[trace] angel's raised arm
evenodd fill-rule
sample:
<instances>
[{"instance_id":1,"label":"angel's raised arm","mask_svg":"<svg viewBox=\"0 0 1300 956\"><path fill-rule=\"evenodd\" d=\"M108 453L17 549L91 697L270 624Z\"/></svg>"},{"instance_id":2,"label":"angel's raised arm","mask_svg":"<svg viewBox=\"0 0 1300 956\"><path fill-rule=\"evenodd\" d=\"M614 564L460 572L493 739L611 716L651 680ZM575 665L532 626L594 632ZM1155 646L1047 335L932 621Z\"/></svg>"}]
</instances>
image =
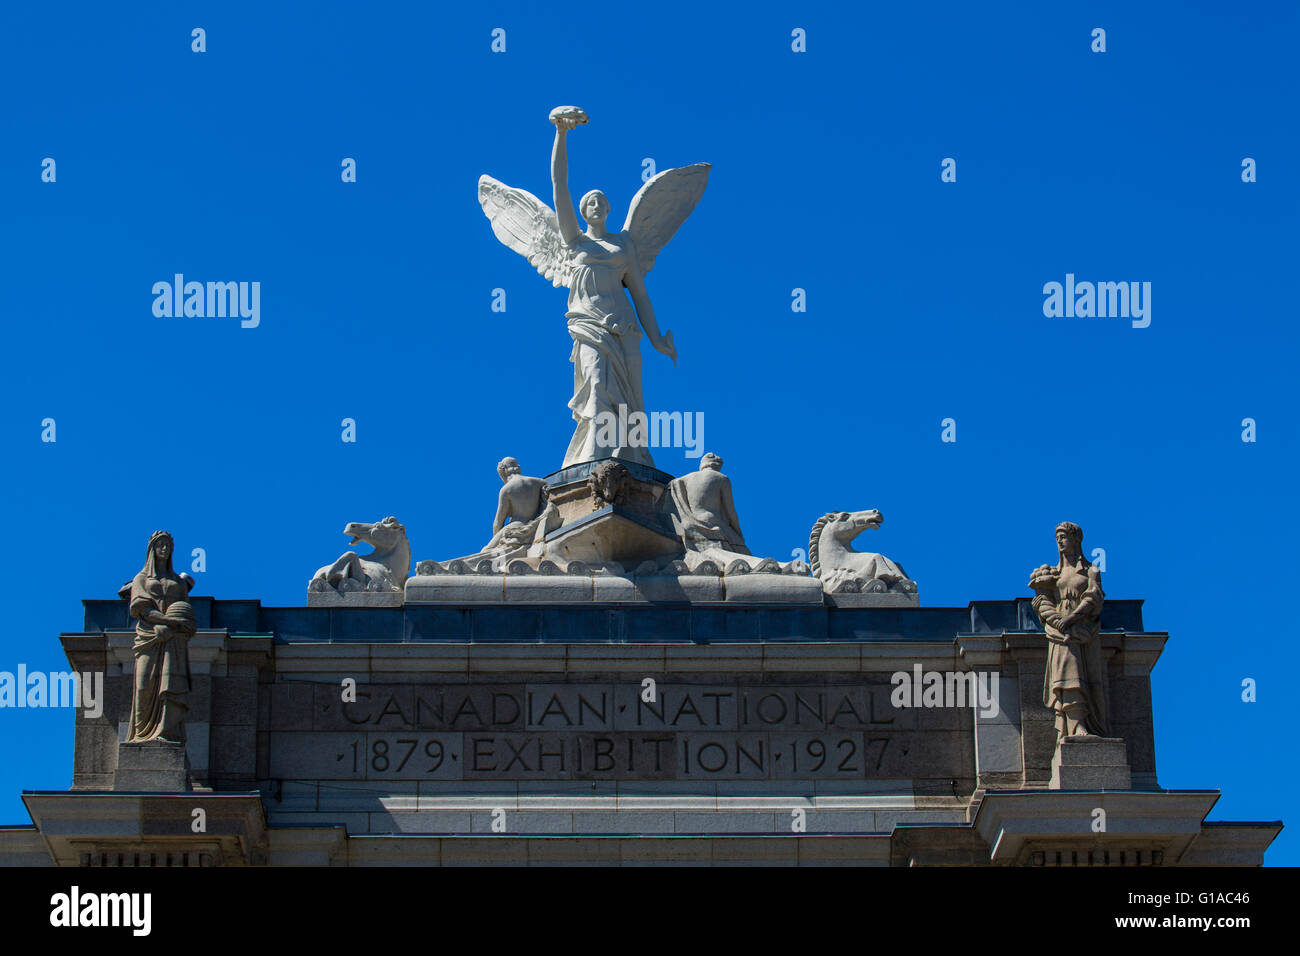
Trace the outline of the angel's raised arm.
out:
<instances>
[{"instance_id":1,"label":"angel's raised arm","mask_svg":"<svg viewBox=\"0 0 1300 956\"><path fill-rule=\"evenodd\" d=\"M563 123L557 123L552 159L553 198L560 233L566 246L576 242L581 233L567 183L567 170L566 129Z\"/></svg>"}]
</instances>

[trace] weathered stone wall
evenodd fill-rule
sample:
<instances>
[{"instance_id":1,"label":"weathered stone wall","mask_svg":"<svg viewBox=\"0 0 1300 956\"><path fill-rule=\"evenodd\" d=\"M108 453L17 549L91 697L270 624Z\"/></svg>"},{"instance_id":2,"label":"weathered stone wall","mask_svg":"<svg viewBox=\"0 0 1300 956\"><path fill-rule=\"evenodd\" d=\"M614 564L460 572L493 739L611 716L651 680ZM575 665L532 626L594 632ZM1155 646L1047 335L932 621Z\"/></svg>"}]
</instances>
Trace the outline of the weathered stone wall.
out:
<instances>
[{"instance_id":1,"label":"weathered stone wall","mask_svg":"<svg viewBox=\"0 0 1300 956\"><path fill-rule=\"evenodd\" d=\"M1101 640L1110 678L1111 733L1125 740L1104 750L1127 755L1131 789L1052 790L1054 719L1042 702L1045 641L1027 601L977 602L966 608L863 608L787 606L448 606L274 608L197 598L185 759L191 790L143 793L124 786L117 759L130 714L134 636L123 602L87 602L86 630L61 637L73 668L105 671L105 713L93 719L78 712L72 791L24 796L36 828L0 829L0 863L40 862L42 847L60 865L627 863L742 863L896 865L1165 865L1182 862L1258 863L1280 824L1205 824L1218 792L1157 790L1149 675L1167 636L1143 630L1139 602L1107 601ZM998 706L895 706L895 674L982 675ZM1119 825L1099 834L1090 825L1100 807ZM201 808L210 826L196 836L189 823Z\"/></svg>"},{"instance_id":2,"label":"weathered stone wall","mask_svg":"<svg viewBox=\"0 0 1300 956\"><path fill-rule=\"evenodd\" d=\"M792 810L802 809L805 832L889 832L897 822L961 824L983 788L1046 787L1054 742L1051 714L1041 703L1043 643L1023 602L983 602L962 608L446 607L281 609L197 599L187 749L193 786L223 792L261 790L271 823L340 824L352 832L490 832L493 809L509 813L508 827L539 832L790 832ZM122 602L87 602L87 632L63 636L74 667L106 667L107 704L102 718L78 718L74 789L110 789L130 706L133 637ZM1164 638L1125 631L1105 633L1117 723L1129 741L1134 773L1154 780L1148 671ZM920 666L925 673L977 672L999 682L996 714L970 706L894 707L891 675ZM1111 624L1142 631L1138 602L1109 602ZM655 680L655 702L642 699L646 678ZM355 681L355 700L344 701L345 680Z\"/></svg>"}]
</instances>

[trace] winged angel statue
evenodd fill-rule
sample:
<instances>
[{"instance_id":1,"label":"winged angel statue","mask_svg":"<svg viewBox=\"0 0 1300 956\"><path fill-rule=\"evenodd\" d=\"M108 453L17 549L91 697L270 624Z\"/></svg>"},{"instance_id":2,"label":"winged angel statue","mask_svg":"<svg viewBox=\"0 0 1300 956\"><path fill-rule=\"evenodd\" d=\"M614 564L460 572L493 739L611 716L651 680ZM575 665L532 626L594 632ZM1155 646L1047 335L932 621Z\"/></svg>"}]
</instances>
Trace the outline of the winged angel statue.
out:
<instances>
[{"instance_id":1,"label":"winged angel statue","mask_svg":"<svg viewBox=\"0 0 1300 956\"><path fill-rule=\"evenodd\" d=\"M629 441L627 426L617 429L617 439L610 443L608 422L644 420L641 374L640 336L642 327L654 348L677 362L671 331L660 332L643 280L663 248L702 198L711 166L707 162L666 170L649 179L632 200L622 231L612 232L606 227L610 204L602 190L591 190L582 197L577 207L588 228L580 232L568 187L566 133L589 120L584 110L572 106L555 108L549 116L556 129L552 158L552 174L555 211L526 190L508 186L485 174L478 182L478 198L498 240L525 257L546 278L569 289L567 323L573 342L574 394L569 406L577 424L562 466L611 457L654 466L648 448Z\"/></svg>"}]
</instances>

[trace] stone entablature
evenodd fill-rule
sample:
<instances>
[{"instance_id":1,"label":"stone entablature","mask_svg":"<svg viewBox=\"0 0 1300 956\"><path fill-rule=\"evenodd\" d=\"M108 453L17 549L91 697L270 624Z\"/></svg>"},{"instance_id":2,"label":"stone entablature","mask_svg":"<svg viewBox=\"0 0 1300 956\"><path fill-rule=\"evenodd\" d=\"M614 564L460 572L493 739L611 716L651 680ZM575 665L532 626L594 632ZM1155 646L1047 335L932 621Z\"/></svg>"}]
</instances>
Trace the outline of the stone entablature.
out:
<instances>
[{"instance_id":1,"label":"stone entablature","mask_svg":"<svg viewBox=\"0 0 1300 956\"><path fill-rule=\"evenodd\" d=\"M564 643L599 641L631 642L802 641L951 641L959 635L978 637L1019 634L1036 635L1041 646L1043 629L1035 616L1030 598L972 602L965 607L852 608L831 606L696 607L685 601L648 602L630 606L572 607L569 601L540 606L509 605L444 607L414 603L395 608L311 607L266 607L256 600L225 600L192 596L197 631L272 637L278 645L305 641L390 642L534 641ZM119 600L85 600L85 629L62 637L131 630L124 603ZM1103 612L1100 625L1103 635L1144 633L1141 600L1109 600ZM611 632L609 620L620 622Z\"/></svg>"},{"instance_id":2,"label":"stone entablature","mask_svg":"<svg viewBox=\"0 0 1300 956\"><path fill-rule=\"evenodd\" d=\"M78 714L73 789L64 793L24 795L42 842L28 829L0 830L0 859L39 860L41 846L62 865L177 865L510 862L722 862L1022 865L1172 865L1185 858L1258 862L1278 824L1204 825L1216 791L1174 794L1157 789L1149 675L1168 635L1144 630L1140 601L1107 601L1099 632L1128 790L1054 791L1055 717L1041 700L1046 645L1029 599L973 603L964 608L649 605L284 608L193 597L195 616L185 790L144 794L121 787L120 742L130 709L133 634L122 601L86 601L85 631L61 636L74 668L106 670L106 708L97 721ZM998 708L894 706L895 674L985 674L997 693ZM221 823L200 838L180 826L199 807ZM1088 828L1098 805L1122 819L1100 836ZM657 682L654 703L641 699L646 677ZM353 701L340 699L346 678L356 682Z\"/></svg>"}]
</instances>

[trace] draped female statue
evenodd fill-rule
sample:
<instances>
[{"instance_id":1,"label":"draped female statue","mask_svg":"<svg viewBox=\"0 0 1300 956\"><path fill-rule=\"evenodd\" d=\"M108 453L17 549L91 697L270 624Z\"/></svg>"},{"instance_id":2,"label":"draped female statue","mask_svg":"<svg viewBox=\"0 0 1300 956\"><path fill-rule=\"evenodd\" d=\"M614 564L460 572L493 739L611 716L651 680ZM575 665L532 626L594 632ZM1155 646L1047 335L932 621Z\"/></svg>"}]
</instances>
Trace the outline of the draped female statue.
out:
<instances>
[{"instance_id":1,"label":"draped female statue","mask_svg":"<svg viewBox=\"0 0 1300 956\"><path fill-rule=\"evenodd\" d=\"M588 121L586 113L575 107L558 107L549 116L556 129L552 158L554 210L526 190L510 187L486 175L479 178L478 197L498 239L525 258L555 285L569 288L567 323L573 343L570 359L573 365L574 393L569 404L576 426L562 466L612 457L653 466L653 459L645 445L607 445L598 433L598 421L625 420L645 414L641 376L640 336L642 328L656 350L677 361L671 332L661 333L643 281L658 255L697 204L706 186L710 165L703 163L664 171L651 178L634 197L621 232L608 229L609 201L600 189L586 192L577 207L588 229L580 231L567 184L567 132ZM621 429L620 440L635 430Z\"/></svg>"},{"instance_id":2,"label":"draped female statue","mask_svg":"<svg viewBox=\"0 0 1300 956\"><path fill-rule=\"evenodd\" d=\"M172 536L167 531L157 531L150 538L143 569L119 593L128 600L130 616L137 620L134 654L135 678L128 742L155 740L179 742L184 740L183 722L187 709L186 700L190 687L188 640L195 632L195 612L187 599L194 582L188 574L175 574L172 564L174 545Z\"/></svg>"},{"instance_id":3,"label":"draped female statue","mask_svg":"<svg viewBox=\"0 0 1300 956\"><path fill-rule=\"evenodd\" d=\"M1055 531L1059 555L1057 567L1043 565L1032 573L1029 585L1035 592L1032 605L1043 626L1049 642L1043 692L1044 705L1054 711L1058 738L1106 736L1108 728L1108 687L1100 643L1100 617L1104 600L1100 570L1082 555L1082 528L1071 522L1062 522Z\"/></svg>"}]
</instances>

